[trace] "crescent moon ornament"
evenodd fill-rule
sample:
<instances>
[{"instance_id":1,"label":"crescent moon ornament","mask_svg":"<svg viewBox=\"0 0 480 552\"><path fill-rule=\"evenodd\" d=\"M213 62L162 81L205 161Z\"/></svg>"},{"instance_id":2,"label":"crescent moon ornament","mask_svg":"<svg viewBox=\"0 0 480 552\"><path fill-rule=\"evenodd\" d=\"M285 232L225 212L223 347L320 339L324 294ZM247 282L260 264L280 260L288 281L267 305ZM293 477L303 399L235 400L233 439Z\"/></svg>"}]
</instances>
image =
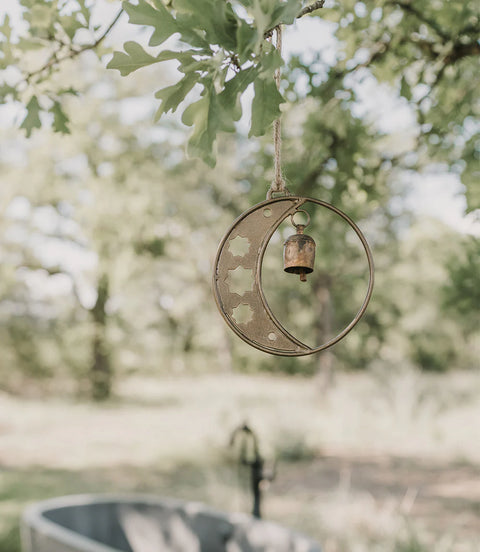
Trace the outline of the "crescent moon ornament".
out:
<instances>
[{"instance_id":1,"label":"crescent moon ornament","mask_svg":"<svg viewBox=\"0 0 480 552\"><path fill-rule=\"evenodd\" d=\"M288 195L283 197L268 199L256 205L239 216L226 233L219 246L214 265L213 284L214 296L219 309L226 322L237 335L251 346L268 353L281 356L303 356L319 352L335 344L351 331L365 312L372 293L374 280L374 270L372 253L366 239L354 221L339 209L330 204L317 199ZM310 239L314 244L313 239L303 235L303 225L293 223L293 217L307 202L326 208L340 216L355 231L361 242L367 258L369 271L369 279L367 291L363 303L352 321L334 338L316 347L310 347L292 335L282 326L269 307L262 288L262 263L269 242L275 231L287 217L292 216L292 222L299 232L297 236ZM235 275L241 275L243 286L234 286ZM288 270L302 275L299 271Z\"/></svg>"}]
</instances>

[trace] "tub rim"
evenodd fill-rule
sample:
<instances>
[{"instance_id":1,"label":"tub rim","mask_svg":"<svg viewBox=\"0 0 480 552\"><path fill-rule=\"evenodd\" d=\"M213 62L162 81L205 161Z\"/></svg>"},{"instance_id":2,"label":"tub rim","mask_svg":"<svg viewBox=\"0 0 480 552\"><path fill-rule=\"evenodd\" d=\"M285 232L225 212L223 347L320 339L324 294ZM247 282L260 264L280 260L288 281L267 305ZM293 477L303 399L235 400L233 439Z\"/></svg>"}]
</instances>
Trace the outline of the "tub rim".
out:
<instances>
[{"instance_id":1,"label":"tub rim","mask_svg":"<svg viewBox=\"0 0 480 552\"><path fill-rule=\"evenodd\" d=\"M104 504L109 503L130 505L133 503L174 508L183 508L188 513L204 513L233 524L260 524L279 528L289 532L292 537L305 539L308 544L320 547L319 543L309 536L301 532L269 520L256 518L243 512L231 512L218 510L198 501L191 501L145 493L81 493L50 498L34 502L26 507L21 516L21 532L22 550L31 551L31 547L24 547L25 542L32 541L32 529L47 537L53 538L69 546L82 548L83 552L119 552L117 549L86 536L80 534L48 519L44 515L45 511L68 507L85 506L92 504Z\"/></svg>"}]
</instances>

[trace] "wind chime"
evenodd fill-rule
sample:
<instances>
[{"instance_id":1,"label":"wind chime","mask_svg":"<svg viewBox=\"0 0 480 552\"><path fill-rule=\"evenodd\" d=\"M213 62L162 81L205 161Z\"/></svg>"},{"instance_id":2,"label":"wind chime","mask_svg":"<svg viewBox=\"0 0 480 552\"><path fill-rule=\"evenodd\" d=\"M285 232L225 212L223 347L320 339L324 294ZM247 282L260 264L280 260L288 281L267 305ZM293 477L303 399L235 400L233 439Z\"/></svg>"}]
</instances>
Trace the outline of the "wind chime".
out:
<instances>
[{"instance_id":1,"label":"wind chime","mask_svg":"<svg viewBox=\"0 0 480 552\"><path fill-rule=\"evenodd\" d=\"M365 237L352 219L335 206L317 199L292 195L287 188L281 171L281 121L279 117L274 123L273 135L275 155L275 177L268 191L266 200L247 210L235 220L221 241L214 264L213 287L216 303L225 321L238 336L250 345L265 352L281 356L301 356L320 352L340 341L358 322L366 310L373 290L374 274L373 257ZM343 219L355 232L362 244L368 262L369 276L368 288L363 303L352 321L337 335L319 346L309 347L286 330L271 311L263 292L261 274L264 255L270 239L279 226L289 217L296 233L287 238L284 244L284 271L300 276L300 281L305 282L308 274L314 270L315 252L315 240L303 232L310 222L310 216L302 207L310 203L328 209ZM240 270L247 275L251 286L241 294L230 290L229 281L231 272ZM275 28L276 38L276 48L281 52L281 26ZM232 241L240 241L244 245L242 254L236 254ZM295 222L295 216L301 212L306 222ZM280 69L276 70L275 76L276 84L280 87ZM242 311L248 315L239 316Z\"/></svg>"}]
</instances>

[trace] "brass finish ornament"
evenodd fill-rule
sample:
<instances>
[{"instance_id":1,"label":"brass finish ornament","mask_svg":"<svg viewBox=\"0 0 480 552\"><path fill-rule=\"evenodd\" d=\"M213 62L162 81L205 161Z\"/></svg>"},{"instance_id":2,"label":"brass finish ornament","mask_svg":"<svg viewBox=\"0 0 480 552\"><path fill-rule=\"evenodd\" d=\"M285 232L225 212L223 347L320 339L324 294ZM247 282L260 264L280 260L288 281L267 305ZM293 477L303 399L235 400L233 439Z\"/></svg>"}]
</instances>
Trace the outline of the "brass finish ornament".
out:
<instances>
[{"instance_id":1,"label":"brass finish ornament","mask_svg":"<svg viewBox=\"0 0 480 552\"><path fill-rule=\"evenodd\" d=\"M281 356L303 356L319 352L337 343L357 324L366 309L372 293L374 277L373 258L367 242L357 225L343 212L330 204L316 199L290 195L282 174L281 163L281 121L280 117L273 122L274 162L274 179L267 193L267 200L256 205L242 214L232 225L221 241L216 257L213 278L213 289L217 305L226 322L238 336L250 345L262 351ZM352 321L335 337L316 347L310 347L292 335L282 326L269 307L262 288L261 274L264 255L272 234L289 215L297 233L289 237L284 244L284 271L299 274L301 281L306 281L306 274L313 272L315 253L315 241L303 233L310 220L308 213L300 208L307 203L311 203L326 208L340 216L355 231L363 246L368 261L369 277L367 292L362 305ZM282 37L281 24L275 28L276 40L275 48L281 53ZM295 224L294 216L300 212L307 216L307 224ZM275 71L275 84L280 88L280 68ZM274 194L281 194L282 197L273 198Z\"/></svg>"},{"instance_id":2,"label":"brass finish ornament","mask_svg":"<svg viewBox=\"0 0 480 552\"><path fill-rule=\"evenodd\" d=\"M357 324L366 309L372 293L374 278L373 258L368 243L359 228L345 213L330 204L317 199L286 195L287 196L267 200L256 205L242 214L232 225L221 241L215 261L213 279L213 289L217 305L226 322L237 335L251 346L268 353L283 356L303 356L319 352L337 343ZM369 270L369 279L367 291L363 303L354 318L336 337L316 347L310 347L292 335L282 326L269 307L262 288L261 272L264 255L269 242L275 231L287 217L292 216L292 221L298 233L287 239L285 247L285 271L303 275L313 270L315 243L312 238L303 234L303 229L306 225L295 224L293 218L307 202L329 209L345 220L358 236L363 246L367 258ZM239 286L232 286L236 274L242 274L243 284Z\"/></svg>"},{"instance_id":3,"label":"brass finish ornament","mask_svg":"<svg viewBox=\"0 0 480 552\"><path fill-rule=\"evenodd\" d=\"M291 215L292 225L296 228L297 233L288 237L284 244L284 271L288 273L299 274L301 282L307 281L306 274L313 272L314 266L316 244L312 237L304 234L304 228L309 225L310 218L307 212L302 210L297 210L297 212L304 212L307 216L307 224L295 224L293 215Z\"/></svg>"}]
</instances>

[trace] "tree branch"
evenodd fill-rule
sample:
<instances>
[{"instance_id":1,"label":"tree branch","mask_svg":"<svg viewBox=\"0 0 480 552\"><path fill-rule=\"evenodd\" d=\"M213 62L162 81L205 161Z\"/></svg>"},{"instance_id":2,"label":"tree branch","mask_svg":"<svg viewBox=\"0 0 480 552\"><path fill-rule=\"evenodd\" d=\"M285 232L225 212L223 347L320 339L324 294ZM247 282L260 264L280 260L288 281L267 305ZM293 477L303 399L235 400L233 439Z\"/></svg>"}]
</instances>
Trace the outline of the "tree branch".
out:
<instances>
[{"instance_id":1,"label":"tree branch","mask_svg":"<svg viewBox=\"0 0 480 552\"><path fill-rule=\"evenodd\" d=\"M105 31L93 43L85 45L80 48L76 49L71 48L69 52L62 57L57 57L58 49L43 66L38 69L27 74L25 80L28 82L34 77L41 74L45 71L58 64L59 64L68 59L72 59L84 52L88 50L94 49L100 45L110 32L119 19L123 12L123 7L116 15Z\"/></svg>"},{"instance_id":2,"label":"tree branch","mask_svg":"<svg viewBox=\"0 0 480 552\"><path fill-rule=\"evenodd\" d=\"M466 57L480 54L480 44L475 42L470 44L456 44L450 53L443 59L443 64L438 71L433 82L429 85L429 89L425 95L418 100L417 104L420 105L425 99L431 95L431 93L438 85L443 78L446 70L448 66L453 65L460 60Z\"/></svg>"},{"instance_id":3,"label":"tree branch","mask_svg":"<svg viewBox=\"0 0 480 552\"><path fill-rule=\"evenodd\" d=\"M318 0L305 7L300 11L296 17L298 19L315 11L322 8L325 4L325 0ZM272 37L274 31L274 27L264 33L264 38L266 39Z\"/></svg>"},{"instance_id":4,"label":"tree branch","mask_svg":"<svg viewBox=\"0 0 480 552\"><path fill-rule=\"evenodd\" d=\"M469 56L476 55L480 55L480 44L476 41L469 44L456 43L453 48L450 54L446 56L445 60L446 64L452 64L461 59Z\"/></svg>"},{"instance_id":5,"label":"tree branch","mask_svg":"<svg viewBox=\"0 0 480 552\"><path fill-rule=\"evenodd\" d=\"M480 26L477 24L469 24L464 27L458 32L458 36L473 34L473 37L477 37L480 33Z\"/></svg>"},{"instance_id":6,"label":"tree branch","mask_svg":"<svg viewBox=\"0 0 480 552\"><path fill-rule=\"evenodd\" d=\"M410 3L401 2L392 0L393 1L386 2L386 4L396 6L413 15L419 20L424 23L430 26L437 34L437 35L447 42L450 38L449 35L441 28L435 20L428 17L422 12L418 10Z\"/></svg>"},{"instance_id":7,"label":"tree branch","mask_svg":"<svg viewBox=\"0 0 480 552\"><path fill-rule=\"evenodd\" d=\"M302 17L324 7L325 1L326 0L318 0L309 5L304 7L297 16L297 19Z\"/></svg>"}]
</instances>

